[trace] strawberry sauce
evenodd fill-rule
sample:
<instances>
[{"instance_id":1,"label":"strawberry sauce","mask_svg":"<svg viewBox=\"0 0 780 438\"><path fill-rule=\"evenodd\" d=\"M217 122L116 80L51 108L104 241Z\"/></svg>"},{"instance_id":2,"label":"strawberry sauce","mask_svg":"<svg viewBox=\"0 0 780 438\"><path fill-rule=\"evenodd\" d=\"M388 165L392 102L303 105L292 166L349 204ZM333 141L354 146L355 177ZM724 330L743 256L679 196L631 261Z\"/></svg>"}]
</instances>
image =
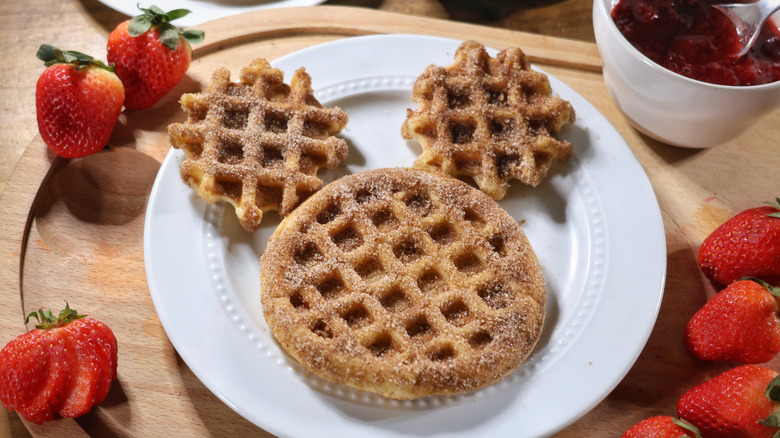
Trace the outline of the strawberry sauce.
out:
<instances>
[{"instance_id":1,"label":"strawberry sauce","mask_svg":"<svg viewBox=\"0 0 780 438\"><path fill-rule=\"evenodd\" d=\"M734 26L725 15L710 6L726 0L620 0L612 11L612 18L623 35L646 56L663 67L690 78L721 85L757 85L780 80L780 30L771 18L763 28L756 43L745 56L738 58L739 44Z\"/></svg>"}]
</instances>

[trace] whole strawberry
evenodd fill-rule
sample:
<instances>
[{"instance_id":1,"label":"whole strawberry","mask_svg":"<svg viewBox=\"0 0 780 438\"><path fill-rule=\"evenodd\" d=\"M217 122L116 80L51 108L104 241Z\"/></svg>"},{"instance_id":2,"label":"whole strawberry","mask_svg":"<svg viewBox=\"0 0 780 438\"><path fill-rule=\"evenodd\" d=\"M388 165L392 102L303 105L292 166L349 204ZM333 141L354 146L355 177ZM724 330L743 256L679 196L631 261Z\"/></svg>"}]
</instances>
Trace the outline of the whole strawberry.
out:
<instances>
[{"instance_id":1,"label":"whole strawberry","mask_svg":"<svg viewBox=\"0 0 780 438\"><path fill-rule=\"evenodd\" d=\"M678 402L678 416L698 428L702 436L709 438L725 438L748 437L752 438L771 437L777 432L779 424L775 410L780 407L779 398L780 381L777 377L778 373L768 368L756 365L742 365L725 372L691 389L682 396Z\"/></svg>"},{"instance_id":2,"label":"whole strawberry","mask_svg":"<svg viewBox=\"0 0 780 438\"><path fill-rule=\"evenodd\" d=\"M27 316L26 324L33 315L40 321L36 328L10 341L0 352L0 400L7 409L16 411L29 421L39 424L52 420L55 414L65 417L78 417L88 412L91 408L104 400L117 373L117 341L113 333L106 325L78 313L67 305L56 318L48 311L34 312Z\"/></svg>"},{"instance_id":3,"label":"whole strawberry","mask_svg":"<svg viewBox=\"0 0 780 438\"><path fill-rule=\"evenodd\" d=\"M775 357L780 350L780 306L777 298L780 294L780 288L775 288L758 279L744 279L732 283L716 295L697 311L687 324L685 332L685 343L690 352L699 359L706 360L757 364L766 362Z\"/></svg>"},{"instance_id":4,"label":"whole strawberry","mask_svg":"<svg viewBox=\"0 0 780 438\"><path fill-rule=\"evenodd\" d=\"M46 44L40 46L36 56L45 62L47 68L38 79L36 87L36 107L38 128L42 138L49 148L57 155L68 158L78 158L98 152L105 147L121 113L125 95L123 84L111 68L89 56L75 51L63 51Z\"/></svg>"},{"instance_id":5,"label":"whole strawberry","mask_svg":"<svg viewBox=\"0 0 780 438\"><path fill-rule=\"evenodd\" d=\"M686 422L670 416L659 415L645 419L633 426L624 433L620 438L682 438L684 437L697 438L701 437L697 428Z\"/></svg>"},{"instance_id":6,"label":"whole strawberry","mask_svg":"<svg viewBox=\"0 0 780 438\"><path fill-rule=\"evenodd\" d=\"M189 14L190 10L178 9L166 13L155 5L147 9L138 7L144 13L120 24L109 35L107 46L107 58L109 63L114 65L117 74L124 84L126 91L125 107L129 110L141 110L152 106L175 87L185 75L191 62L192 54L190 43L197 43L203 41L204 33L200 31L190 30L185 31L171 24L171 21Z\"/></svg>"},{"instance_id":7,"label":"whole strawberry","mask_svg":"<svg viewBox=\"0 0 780 438\"><path fill-rule=\"evenodd\" d=\"M780 198L776 198L776 202L764 206L746 210L734 216L711 233L703 242L698 257L698 263L705 276L723 286L743 277L757 277L775 285L780 285Z\"/></svg>"}]
</instances>

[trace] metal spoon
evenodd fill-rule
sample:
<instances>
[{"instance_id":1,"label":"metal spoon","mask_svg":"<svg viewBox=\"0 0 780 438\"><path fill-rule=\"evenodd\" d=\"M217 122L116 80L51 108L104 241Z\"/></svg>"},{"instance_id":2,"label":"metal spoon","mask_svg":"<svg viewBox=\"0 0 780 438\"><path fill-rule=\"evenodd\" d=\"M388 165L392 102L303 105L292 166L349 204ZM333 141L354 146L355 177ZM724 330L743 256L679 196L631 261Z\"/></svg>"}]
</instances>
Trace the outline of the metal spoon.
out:
<instances>
[{"instance_id":1,"label":"metal spoon","mask_svg":"<svg viewBox=\"0 0 780 438\"><path fill-rule=\"evenodd\" d=\"M736 3L715 5L713 6L721 11L734 23L740 43L742 47L738 55L740 57L746 54L750 48L755 42L762 27L766 20L775 12L780 8L780 0L760 0L753 3L740 4Z\"/></svg>"}]
</instances>

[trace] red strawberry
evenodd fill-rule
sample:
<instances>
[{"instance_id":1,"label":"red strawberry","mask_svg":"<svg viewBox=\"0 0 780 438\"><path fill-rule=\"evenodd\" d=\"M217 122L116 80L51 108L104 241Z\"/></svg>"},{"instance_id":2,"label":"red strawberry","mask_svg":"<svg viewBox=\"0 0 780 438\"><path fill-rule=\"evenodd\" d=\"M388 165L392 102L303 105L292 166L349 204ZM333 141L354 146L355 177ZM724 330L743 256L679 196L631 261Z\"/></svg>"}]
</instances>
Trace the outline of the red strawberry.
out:
<instances>
[{"instance_id":1,"label":"red strawberry","mask_svg":"<svg viewBox=\"0 0 780 438\"><path fill-rule=\"evenodd\" d=\"M749 209L734 216L711 233L703 242L698 257L698 263L703 273L710 279L723 286L743 277L757 277L775 285L780 285L780 198L776 198L776 203L770 203L766 206Z\"/></svg>"},{"instance_id":2,"label":"red strawberry","mask_svg":"<svg viewBox=\"0 0 780 438\"><path fill-rule=\"evenodd\" d=\"M725 361L743 363L764 363L775 357L780 350L780 307L777 296L780 296L780 288L774 288L758 279L744 279L732 283L706 303L688 322L685 333L685 343L691 353L699 359L717 361Z\"/></svg>"},{"instance_id":3,"label":"red strawberry","mask_svg":"<svg viewBox=\"0 0 780 438\"><path fill-rule=\"evenodd\" d=\"M780 404L776 401L780 395L780 379L777 379L778 373L768 368L756 365L742 365L725 372L691 389L682 396L678 402L678 416L697 427L703 436L708 438L765 437L772 437L777 431L779 423L777 415L773 415Z\"/></svg>"},{"instance_id":4,"label":"red strawberry","mask_svg":"<svg viewBox=\"0 0 780 438\"><path fill-rule=\"evenodd\" d=\"M71 378L71 363L64 345L55 331L34 333L30 332L11 341L0 353L0 399L9 410L17 410L20 415L35 423L40 424L51 420L64 400Z\"/></svg>"},{"instance_id":5,"label":"red strawberry","mask_svg":"<svg viewBox=\"0 0 780 438\"><path fill-rule=\"evenodd\" d=\"M86 318L67 306L56 318L48 310L30 313L25 323L34 315L40 322L34 329L10 341L0 352L0 400L7 409L16 411L27 420L39 424L52 420L57 413L64 417L76 417L84 414L104 400L116 375L117 363L117 341L111 330L105 325L91 318Z\"/></svg>"},{"instance_id":6,"label":"red strawberry","mask_svg":"<svg viewBox=\"0 0 780 438\"><path fill-rule=\"evenodd\" d=\"M68 158L83 157L97 152L105 147L121 113L125 95L124 88L119 78L113 73L113 69L87 55L73 51L63 51L48 45L41 45L36 55L48 67L39 78L36 87L36 98L37 120L40 134L47 146L56 154Z\"/></svg>"},{"instance_id":7,"label":"red strawberry","mask_svg":"<svg viewBox=\"0 0 780 438\"><path fill-rule=\"evenodd\" d=\"M184 31L169 22L188 14L190 10L178 9L166 13L154 5L149 8L138 8L144 13L120 24L109 35L107 46L107 60L114 66L126 89L125 107L129 110L139 110L151 107L179 83L184 76L190 65L192 54L190 43L199 43L204 39L204 32L191 30Z\"/></svg>"},{"instance_id":8,"label":"red strawberry","mask_svg":"<svg viewBox=\"0 0 780 438\"><path fill-rule=\"evenodd\" d=\"M76 366L71 370L74 380L59 412L64 417L77 417L86 413L95 405L103 401L108 393L111 383L116 375L116 339L108 326L92 319L87 318L74 321L67 327L71 335L68 340L75 355Z\"/></svg>"},{"instance_id":9,"label":"red strawberry","mask_svg":"<svg viewBox=\"0 0 780 438\"><path fill-rule=\"evenodd\" d=\"M686 422L670 416L659 415L645 419L633 426L624 433L621 438L681 438L685 437L700 438L698 430L693 426Z\"/></svg>"}]
</instances>

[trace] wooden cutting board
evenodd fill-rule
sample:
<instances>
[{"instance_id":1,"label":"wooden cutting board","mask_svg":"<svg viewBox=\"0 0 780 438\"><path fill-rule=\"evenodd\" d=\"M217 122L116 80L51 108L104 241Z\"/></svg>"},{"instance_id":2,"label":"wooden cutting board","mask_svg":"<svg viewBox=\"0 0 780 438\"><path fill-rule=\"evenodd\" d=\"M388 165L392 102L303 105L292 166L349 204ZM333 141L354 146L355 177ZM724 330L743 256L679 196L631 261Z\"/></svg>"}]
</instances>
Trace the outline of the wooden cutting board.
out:
<instances>
[{"instance_id":1,"label":"wooden cutting board","mask_svg":"<svg viewBox=\"0 0 780 438\"><path fill-rule=\"evenodd\" d=\"M522 47L532 61L580 93L614 124L645 168L656 191L666 227L668 252L668 274L661 314L645 350L625 379L604 401L558 436L618 436L633 423L653 414L674 414L676 400L682 392L729 365L700 363L689 357L682 344L682 330L687 320L714 290L699 274L694 258L701 240L732 213L780 195L780 155L776 146L780 133L780 112L773 114L739 139L708 150L685 150L656 143L633 130L610 101L602 80L596 45L492 28L349 7L321 6L312 8L268 10L226 18L197 26L206 32L206 42L195 48L194 61L186 78L167 98L149 110L123 115L110 143L112 149L77 161L54 158L38 137L29 145L0 198L0 278L4 287L0 327L3 344L29 328L23 325L24 315L41 307L59 309L67 301L75 308L107 323L116 333L120 346L118 380L104 403L79 420L58 420L45 426L27 425L33 436L270 436L235 413L206 388L177 356L155 313L146 281L142 246L144 214L152 184L169 146L166 132L167 124L184 119L177 101L182 92L196 92L206 85L214 69L226 65L234 74L255 57L272 59L314 44L352 36L379 33L414 33L477 40L492 48ZM198 325L198 314L189 323Z\"/></svg>"}]
</instances>

